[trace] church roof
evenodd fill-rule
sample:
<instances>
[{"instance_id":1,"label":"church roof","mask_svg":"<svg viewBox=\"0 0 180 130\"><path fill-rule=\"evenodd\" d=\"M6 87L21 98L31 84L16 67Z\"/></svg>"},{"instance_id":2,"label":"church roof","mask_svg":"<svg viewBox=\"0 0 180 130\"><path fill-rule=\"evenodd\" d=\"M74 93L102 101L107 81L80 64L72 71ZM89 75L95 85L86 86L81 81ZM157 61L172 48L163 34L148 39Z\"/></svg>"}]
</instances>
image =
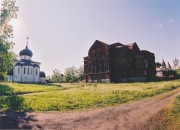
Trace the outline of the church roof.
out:
<instances>
[{"instance_id":1,"label":"church roof","mask_svg":"<svg viewBox=\"0 0 180 130\"><path fill-rule=\"evenodd\" d=\"M40 77L46 77L45 72L41 71L40 72Z\"/></svg>"},{"instance_id":2,"label":"church roof","mask_svg":"<svg viewBox=\"0 0 180 130\"><path fill-rule=\"evenodd\" d=\"M13 69L10 69L7 74L8 75L14 76L13 75Z\"/></svg>"},{"instance_id":3,"label":"church roof","mask_svg":"<svg viewBox=\"0 0 180 130\"><path fill-rule=\"evenodd\" d=\"M30 62L34 64L40 64L40 62L36 62L31 60L23 59L22 59L18 62Z\"/></svg>"},{"instance_id":4,"label":"church roof","mask_svg":"<svg viewBox=\"0 0 180 130\"><path fill-rule=\"evenodd\" d=\"M39 62L35 62L30 60L22 60L18 62L14 65L17 66L27 66L40 67L39 65L40 63Z\"/></svg>"},{"instance_id":5,"label":"church roof","mask_svg":"<svg viewBox=\"0 0 180 130\"><path fill-rule=\"evenodd\" d=\"M39 65L35 64L34 63L33 67L39 67Z\"/></svg>"},{"instance_id":6,"label":"church roof","mask_svg":"<svg viewBox=\"0 0 180 130\"><path fill-rule=\"evenodd\" d=\"M22 66L22 63L19 62L14 65L16 66Z\"/></svg>"},{"instance_id":7,"label":"church roof","mask_svg":"<svg viewBox=\"0 0 180 130\"><path fill-rule=\"evenodd\" d=\"M26 46L25 49L21 50L19 54L21 56L22 55L26 55L32 57L33 55L32 51L27 47L29 46Z\"/></svg>"},{"instance_id":8,"label":"church roof","mask_svg":"<svg viewBox=\"0 0 180 130\"><path fill-rule=\"evenodd\" d=\"M24 66L32 66L34 65L30 62L25 62L21 65Z\"/></svg>"}]
</instances>

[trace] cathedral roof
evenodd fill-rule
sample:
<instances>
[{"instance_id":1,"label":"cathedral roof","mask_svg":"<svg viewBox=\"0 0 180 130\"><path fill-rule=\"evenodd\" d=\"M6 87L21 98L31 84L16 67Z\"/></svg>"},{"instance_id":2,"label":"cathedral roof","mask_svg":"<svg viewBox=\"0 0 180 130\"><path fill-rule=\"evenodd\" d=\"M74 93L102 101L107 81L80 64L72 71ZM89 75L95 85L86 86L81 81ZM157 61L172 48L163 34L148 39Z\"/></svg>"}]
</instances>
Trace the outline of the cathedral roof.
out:
<instances>
[{"instance_id":1,"label":"cathedral roof","mask_svg":"<svg viewBox=\"0 0 180 130\"><path fill-rule=\"evenodd\" d=\"M108 45L105 43L98 40L96 40L92 46L90 48L88 54L90 56L92 56L96 53L98 53L98 51L105 52L103 53L108 52ZM94 51L95 50L97 51Z\"/></svg>"},{"instance_id":2,"label":"cathedral roof","mask_svg":"<svg viewBox=\"0 0 180 130\"><path fill-rule=\"evenodd\" d=\"M140 50L136 42L132 43L130 43L125 46L128 46L129 49L137 51L141 51Z\"/></svg>"},{"instance_id":3,"label":"cathedral roof","mask_svg":"<svg viewBox=\"0 0 180 130\"><path fill-rule=\"evenodd\" d=\"M22 55L26 55L32 57L33 55L32 51L27 47L29 46L26 46L25 49L21 50L19 54L21 56Z\"/></svg>"},{"instance_id":4,"label":"cathedral roof","mask_svg":"<svg viewBox=\"0 0 180 130\"><path fill-rule=\"evenodd\" d=\"M109 46L117 47L121 47L126 46L121 43L117 42L112 44Z\"/></svg>"}]
</instances>

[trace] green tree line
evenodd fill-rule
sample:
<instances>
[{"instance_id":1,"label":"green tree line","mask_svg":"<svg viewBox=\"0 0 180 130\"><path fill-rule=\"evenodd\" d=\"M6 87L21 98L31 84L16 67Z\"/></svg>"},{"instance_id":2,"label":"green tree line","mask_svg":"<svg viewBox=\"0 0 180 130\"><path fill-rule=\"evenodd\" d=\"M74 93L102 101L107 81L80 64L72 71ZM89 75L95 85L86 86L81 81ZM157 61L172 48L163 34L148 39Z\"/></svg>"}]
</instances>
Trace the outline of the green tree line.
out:
<instances>
[{"instance_id":1,"label":"green tree line","mask_svg":"<svg viewBox=\"0 0 180 130\"><path fill-rule=\"evenodd\" d=\"M11 40L13 37L13 26L9 24L10 20L14 18L17 18L18 7L15 4L16 1L12 0L3 0L1 4L0 11L0 80L2 80L10 69L13 67L13 61L15 56L12 50L14 44Z\"/></svg>"},{"instance_id":2,"label":"green tree line","mask_svg":"<svg viewBox=\"0 0 180 130\"><path fill-rule=\"evenodd\" d=\"M50 82L58 83L61 82L66 82L70 83L82 81L84 78L84 70L83 66L79 66L77 69L75 66L70 66L72 67L67 67L64 72L65 73L61 73L60 70L56 69L53 70L53 72L52 76L49 76L45 78Z\"/></svg>"}]
</instances>

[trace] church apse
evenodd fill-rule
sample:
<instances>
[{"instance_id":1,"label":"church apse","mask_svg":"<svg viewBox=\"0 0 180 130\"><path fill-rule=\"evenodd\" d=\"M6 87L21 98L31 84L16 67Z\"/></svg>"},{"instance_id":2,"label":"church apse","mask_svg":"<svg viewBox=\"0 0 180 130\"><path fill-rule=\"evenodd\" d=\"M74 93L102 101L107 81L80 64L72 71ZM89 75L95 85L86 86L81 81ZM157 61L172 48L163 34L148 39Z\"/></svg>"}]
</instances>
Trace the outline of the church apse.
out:
<instances>
[{"instance_id":1,"label":"church apse","mask_svg":"<svg viewBox=\"0 0 180 130\"><path fill-rule=\"evenodd\" d=\"M87 57L84 57L84 73L86 82L113 82L142 81L153 80L151 79L155 78L156 73L155 66L155 59L154 54L148 51L141 51L136 43L135 43L124 45L120 43L116 43L109 45L100 41L96 40L89 50L88 55Z\"/></svg>"},{"instance_id":2,"label":"church apse","mask_svg":"<svg viewBox=\"0 0 180 130\"><path fill-rule=\"evenodd\" d=\"M45 73L42 71L40 71L40 62L36 62L32 60L33 52L29 49L28 44L28 39L29 39L27 36L27 44L25 48L19 52L19 59L15 59L14 62L14 66L7 75L9 83L10 82L14 82L29 83L45 83Z\"/></svg>"}]
</instances>

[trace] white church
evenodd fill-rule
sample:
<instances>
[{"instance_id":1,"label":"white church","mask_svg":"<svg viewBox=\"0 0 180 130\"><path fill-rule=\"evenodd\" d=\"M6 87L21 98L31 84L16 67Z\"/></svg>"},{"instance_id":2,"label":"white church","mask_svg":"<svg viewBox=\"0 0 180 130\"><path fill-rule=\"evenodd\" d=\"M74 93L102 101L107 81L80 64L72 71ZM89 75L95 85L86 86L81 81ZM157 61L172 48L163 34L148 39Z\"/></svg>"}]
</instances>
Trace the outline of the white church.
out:
<instances>
[{"instance_id":1,"label":"white church","mask_svg":"<svg viewBox=\"0 0 180 130\"><path fill-rule=\"evenodd\" d=\"M42 63L38 62L32 61L32 57L33 55L32 51L28 48L28 45L26 45L25 49L21 50L19 53L20 58L19 60L17 59L14 60L14 68L8 72L8 76L7 74L8 80L9 82L13 82L30 83L45 83L45 73L42 71L40 71L40 64Z\"/></svg>"}]
</instances>

